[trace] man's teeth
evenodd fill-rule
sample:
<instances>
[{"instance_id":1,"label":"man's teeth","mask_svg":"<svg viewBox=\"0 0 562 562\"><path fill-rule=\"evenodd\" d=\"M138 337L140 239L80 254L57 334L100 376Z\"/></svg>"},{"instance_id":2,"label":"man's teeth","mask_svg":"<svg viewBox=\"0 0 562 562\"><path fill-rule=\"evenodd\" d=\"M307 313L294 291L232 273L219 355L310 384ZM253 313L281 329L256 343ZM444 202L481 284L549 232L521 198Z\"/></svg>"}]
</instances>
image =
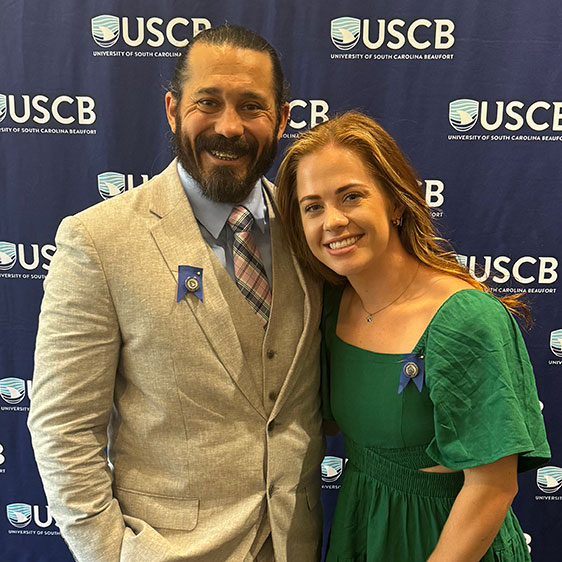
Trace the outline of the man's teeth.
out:
<instances>
[{"instance_id":1,"label":"man's teeth","mask_svg":"<svg viewBox=\"0 0 562 562\"><path fill-rule=\"evenodd\" d=\"M344 248L350 246L354 244L359 240L360 236L352 236L354 237L347 238L343 240L333 242L329 244L330 249L339 249Z\"/></svg>"},{"instance_id":2,"label":"man's teeth","mask_svg":"<svg viewBox=\"0 0 562 562\"><path fill-rule=\"evenodd\" d=\"M213 156L219 159L224 160L228 160L230 161L238 159L239 157L238 155L231 153L215 151L210 151Z\"/></svg>"}]
</instances>

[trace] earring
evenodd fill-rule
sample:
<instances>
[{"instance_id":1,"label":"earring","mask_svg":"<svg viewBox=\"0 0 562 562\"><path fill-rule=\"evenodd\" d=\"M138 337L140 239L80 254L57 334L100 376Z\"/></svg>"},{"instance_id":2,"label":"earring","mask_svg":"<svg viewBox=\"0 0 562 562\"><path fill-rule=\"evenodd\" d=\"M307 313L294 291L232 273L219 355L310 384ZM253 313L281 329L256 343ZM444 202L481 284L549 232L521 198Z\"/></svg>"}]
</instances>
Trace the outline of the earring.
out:
<instances>
[{"instance_id":1,"label":"earring","mask_svg":"<svg viewBox=\"0 0 562 562\"><path fill-rule=\"evenodd\" d=\"M403 219L402 215L399 217L391 220L391 223L396 227L398 227L402 226Z\"/></svg>"}]
</instances>

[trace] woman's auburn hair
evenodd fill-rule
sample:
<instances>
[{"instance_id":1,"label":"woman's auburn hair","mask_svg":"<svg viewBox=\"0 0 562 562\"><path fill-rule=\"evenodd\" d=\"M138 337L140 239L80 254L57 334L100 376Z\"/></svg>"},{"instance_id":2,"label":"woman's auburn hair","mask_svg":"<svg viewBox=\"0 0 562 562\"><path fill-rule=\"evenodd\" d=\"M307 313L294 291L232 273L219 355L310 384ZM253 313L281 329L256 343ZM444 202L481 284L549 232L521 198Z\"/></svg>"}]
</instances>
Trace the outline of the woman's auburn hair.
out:
<instances>
[{"instance_id":1,"label":"woman's auburn hair","mask_svg":"<svg viewBox=\"0 0 562 562\"><path fill-rule=\"evenodd\" d=\"M402 224L398 229L399 237L406 251L431 268L460 278L479 290L492 294L488 286L472 277L467 268L457 261L455 252L447 241L440 237L432 221L430 210L425 200L420 181L392 137L373 119L357 111L348 111L314 127L300 135L286 151L276 177L277 193L277 204L284 228L285 235L299 262L315 276L332 284L345 284L345 279L321 263L312 253L307 244L303 229L297 194L297 169L302 158L327 146L338 146L352 151L359 156L376 181L383 187L391 200L403 209ZM529 307L521 300L521 293L499 298L509 311L521 317L527 328L533 323Z\"/></svg>"}]
</instances>

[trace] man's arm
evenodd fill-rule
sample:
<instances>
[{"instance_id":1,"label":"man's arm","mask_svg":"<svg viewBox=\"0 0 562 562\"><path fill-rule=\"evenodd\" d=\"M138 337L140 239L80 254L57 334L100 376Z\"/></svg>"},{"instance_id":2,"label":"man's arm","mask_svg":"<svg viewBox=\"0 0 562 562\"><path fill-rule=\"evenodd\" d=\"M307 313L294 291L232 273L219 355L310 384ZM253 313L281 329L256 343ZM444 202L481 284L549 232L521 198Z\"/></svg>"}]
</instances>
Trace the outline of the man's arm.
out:
<instances>
[{"instance_id":1,"label":"man's arm","mask_svg":"<svg viewBox=\"0 0 562 562\"><path fill-rule=\"evenodd\" d=\"M107 429L112 409L115 376L119 358L120 336L117 318L101 262L87 230L77 218L68 218L61 223L56 240L57 249L45 282L45 293L41 310L35 356L35 366L29 422L35 455L51 511L75 558L81 562L118 562L125 526L118 502L112 495L111 474L106 459Z\"/></svg>"}]
</instances>

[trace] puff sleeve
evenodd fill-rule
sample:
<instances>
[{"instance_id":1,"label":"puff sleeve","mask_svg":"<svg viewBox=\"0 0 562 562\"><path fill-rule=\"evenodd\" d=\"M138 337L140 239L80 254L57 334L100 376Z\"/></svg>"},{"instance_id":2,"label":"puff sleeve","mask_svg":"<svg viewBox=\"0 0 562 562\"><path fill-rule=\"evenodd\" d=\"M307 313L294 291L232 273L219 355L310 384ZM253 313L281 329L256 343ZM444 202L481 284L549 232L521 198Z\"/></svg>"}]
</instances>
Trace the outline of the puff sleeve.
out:
<instances>
[{"instance_id":1,"label":"puff sleeve","mask_svg":"<svg viewBox=\"0 0 562 562\"><path fill-rule=\"evenodd\" d=\"M540 409L534 375L523 339L515 320L499 300L489 294L476 290L465 290L456 294L437 312L428 329L426 344L426 381L434 407L435 436L426 451L435 462L452 469L464 469L490 463L506 456L519 453L519 472L538 467L547 462L550 456L543 419Z\"/></svg>"}]
</instances>

